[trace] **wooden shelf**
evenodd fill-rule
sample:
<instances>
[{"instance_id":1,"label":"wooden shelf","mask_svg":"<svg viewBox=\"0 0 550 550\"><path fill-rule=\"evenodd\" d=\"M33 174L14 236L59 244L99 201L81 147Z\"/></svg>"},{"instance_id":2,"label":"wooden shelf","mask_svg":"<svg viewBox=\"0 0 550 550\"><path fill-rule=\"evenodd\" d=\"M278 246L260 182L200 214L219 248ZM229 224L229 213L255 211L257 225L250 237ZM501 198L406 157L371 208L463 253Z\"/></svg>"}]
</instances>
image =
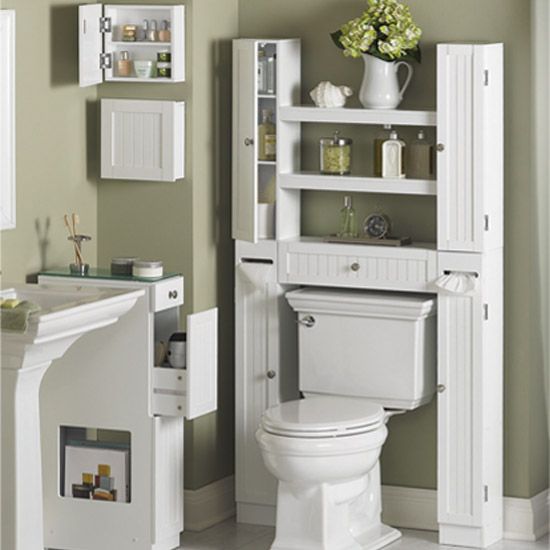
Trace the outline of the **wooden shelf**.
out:
<instances>
[{"instance_id":1,"label":"wooden shelf","mask_svg":"<svg viewBox=\"0 0 550 550\"><path fill-rule=\"evenodd\" d=\"M427 110L378 110L343 108L320 108L313 106L285 106L280 108L279 118L283 121L296 122L336 123L349 124L375 124L379 125L388 124L399 126L436 126L436 112Z\"/></svg>"},{"instance_id":2,"label":"wooden shelf","mask_svg":"<svg viewBox=\"0 0 550 550\"><path fill-rule=\"evenodd\" d=\"M149 41L111 41L110 43L113 45L118 46L139 47L143 46L160 47L164 47L171 46L171 42Z\"/></svg>"},{"instance_id":3,"label":"wooden shelf","mask_svg":"<svg viewBox=\"0 0 550 550\"><path fill-rule=\"evenodd\" d=\"M389 179L354 176L334 176L321 174L313 172L279 174L279 186L284 189L295 189L329 191L343 191L369 193L436 196L437 192L436 180L396 179Z\"/></svg>"}]
</instances>

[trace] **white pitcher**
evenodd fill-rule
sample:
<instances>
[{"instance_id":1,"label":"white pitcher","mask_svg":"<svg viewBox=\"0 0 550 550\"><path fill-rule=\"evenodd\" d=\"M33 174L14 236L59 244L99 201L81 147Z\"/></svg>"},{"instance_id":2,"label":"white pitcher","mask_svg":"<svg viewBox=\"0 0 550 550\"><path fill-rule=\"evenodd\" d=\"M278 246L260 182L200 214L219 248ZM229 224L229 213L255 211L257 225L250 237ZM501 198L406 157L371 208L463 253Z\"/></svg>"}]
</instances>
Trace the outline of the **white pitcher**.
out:
<instances>
[{"instance_id":1,"label":"white pitcher","mask_svg":"<svg viewBox=\"0 0 550 550\"><path fill-rule=\"evenodd\" d=\"M408 63L404 61L392 62L387 62L368 54L363 54L365 69L363 79L359 93L359 99L363 107L370 109L393 109L397 107L403 99L403 95L411 80L413 72L412 66ZM406 66L408 73L405 82L400 90L398 79L398 71L400 66Z\"/></svg>"}]
</instances>

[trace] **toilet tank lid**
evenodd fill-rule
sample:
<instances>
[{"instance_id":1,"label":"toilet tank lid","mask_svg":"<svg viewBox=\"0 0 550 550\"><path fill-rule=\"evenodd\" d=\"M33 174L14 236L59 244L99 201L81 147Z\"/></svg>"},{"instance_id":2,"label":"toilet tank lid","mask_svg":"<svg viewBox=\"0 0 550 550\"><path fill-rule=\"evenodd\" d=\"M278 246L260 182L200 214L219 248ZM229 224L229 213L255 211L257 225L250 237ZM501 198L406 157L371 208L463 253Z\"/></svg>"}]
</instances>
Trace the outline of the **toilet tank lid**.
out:
<instances>
[{"instance_id":1,"label":"toilet tank lid","mask_svg":"<svg viewBox=\"0 0 550 550\"><path fill-rule=\"evenodd\" d=\"M360 314L368 316L395 317L409 319L418 319L435 315L437 310L437 300L435 296L427 294L381 291L368 291L352 289L314 288L303 288L287 292L286 297L292 308L297 312L320 313Z\"/></svg>"}]
</instances>

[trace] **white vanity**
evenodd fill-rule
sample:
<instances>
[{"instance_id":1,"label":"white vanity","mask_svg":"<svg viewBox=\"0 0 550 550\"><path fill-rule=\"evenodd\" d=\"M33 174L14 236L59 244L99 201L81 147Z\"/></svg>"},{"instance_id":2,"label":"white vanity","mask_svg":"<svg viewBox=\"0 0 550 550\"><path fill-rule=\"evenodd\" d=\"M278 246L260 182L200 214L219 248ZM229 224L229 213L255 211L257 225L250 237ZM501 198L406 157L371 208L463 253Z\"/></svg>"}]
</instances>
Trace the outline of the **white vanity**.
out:
<instances>
[{"instance_id":1,"label":"white vanity","mask_svg":"<svg viewBox=\"0 0 550 550\"><path fill-rule=\"evenodd\" d=\"M501 44L438 44L437 49L437 109L421 111L318 108L300 105L300 44L299 40L243 39L234 40L233 147L233 237L236 241L236 488L238 521L265 524L275 524L276 482L264 467L254 435L263 412L272 405L296 398L296 324L283 293L299 285L430 293L438 296L437 388L438 416L438 520L441 543L484 548L501 539L503 532L503 158L503 68ZM431 128L436 135L437 180L385 179L368 176L328 176L301 169L301 136L303 125L320 123ZM327 243L324 239L301 234L302 190L436 196L437 242L391 247ZM258 125L262 108L274 111L277 130L277 161L258 161ZM257 63L259 49L276 53L277 66L275 94L257 92ZM259 201L272 176L276 176L275 224L272 239L265 239L266 206ZM473 281L471 288L452 293L435 285L440 277L456 273Z\"/></svg>"},{"instance_id":2,"label":"white vanity","mask_svg":"<svg viewBox=\"0 0 550 550\"><path fill-rule=\"evenodd\" d=\"M217 308L187 316L187 369L172 368L166 363L155 365L155 347L179 330L179 309L184 300L184 277L173 274L152 281L121 276L112 276L108 270L91 270L86 277L70 277L68 269L40 274L39 281L54 287L77 283L81 288L139 289L143 294L134 307L118 324L96 332L72 347L52 368L43 381L41 393L42 449L44 476L44 505L45 547L72 550L76 548L131 550L171 550L178 547L183 527L183 506L184 418L192 419L215 410L217 406ZM89 448L95 446L124 450L129 455L128 490L125 498L118 498L117 502L105 502L91 499L73 498L64 474L68 446Z\"/></svg>"}]
</instances>

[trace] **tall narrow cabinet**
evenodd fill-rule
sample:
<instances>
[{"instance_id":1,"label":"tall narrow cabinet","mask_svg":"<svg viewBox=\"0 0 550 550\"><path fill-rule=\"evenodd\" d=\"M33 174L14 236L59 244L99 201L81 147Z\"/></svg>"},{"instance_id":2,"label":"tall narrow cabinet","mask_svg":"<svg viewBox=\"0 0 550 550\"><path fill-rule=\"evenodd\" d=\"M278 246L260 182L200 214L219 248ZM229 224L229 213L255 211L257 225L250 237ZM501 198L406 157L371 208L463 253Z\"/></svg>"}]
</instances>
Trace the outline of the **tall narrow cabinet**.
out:
<instances>
[{"instance_id":1,"label":"tall narrow cabinet","mask_svg":"<svg viewBox=\"0 0 550 550\"><path fill-rule=\"evenodd\" d=\"M269 241L270 259L276 267L276 284L283 290L287 284L437 293L438 307L438 513L440 542L444 544L484 548L501 539L503 531L503 410L503 354L503 113L502 44L440 44L437 48L437 110L409 110L324 109L299 104L299 45L293 40L277 57L278 75L286 75L278 84L276 101L277 147L277 179L275 241ZM382 179L369 175L331 176L303 171L300 164L301 126L309 123L383 125L433 128L436 136L436 179ZM303 190L436 196L437 241L396 248L328 243L325 239L302 234L301 214ZM246 256L254 263L263 261L267 243L260 240L257 229L259 171L254 146L258 99L254 82L259 41L235 40L234 111L233 236L236 240L238 270L246 241ZM252 439L263 406L270 401L257 399L252 389L259 379L256 368L265 373L265 356L271 342L291 335L266 329L267 301L258 294L254 305L243 293L243 283L237 274L236 304L237 370L237 462L246 463L257 452ZM259 480L253 470L237 469L237 506L245 502L247 513L237 519L265 523L275 515L267 511L275 500L274 483L264 483L262 494L242 490L249 480ZM440 282L441 276L467 274L472 286L460 293L447 291ZM249 336L258 322L267 341L244 361L244 349L256 349ZM274 282L271 266L260 280L263 291L266 280ZM254 311L254 317L243 314L246 307ZM255 411L245 418L242 411Z\"/></svg>"}]
</instances>

